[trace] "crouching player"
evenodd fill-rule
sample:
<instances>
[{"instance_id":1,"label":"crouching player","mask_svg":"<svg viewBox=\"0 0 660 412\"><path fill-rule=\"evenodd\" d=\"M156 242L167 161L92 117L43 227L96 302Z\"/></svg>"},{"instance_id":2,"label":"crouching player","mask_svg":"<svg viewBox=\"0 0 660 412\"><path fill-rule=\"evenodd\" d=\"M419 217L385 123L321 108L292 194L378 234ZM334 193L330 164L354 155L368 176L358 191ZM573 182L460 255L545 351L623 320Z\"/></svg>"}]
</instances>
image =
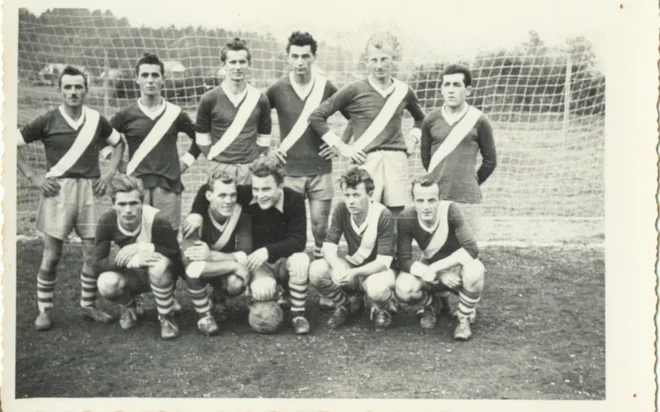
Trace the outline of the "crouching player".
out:
<instances>
[{"instance_id":1,"label":"crouching player","mask_svg":"<svg viewBox=\"0 0 660 412\"><path fill-rule=\"evenodd\" d=\"M202 333L210 335L218 331L216 320L212 314L210 297L206 285L210 284L215 290L219 289L224 296L236 296L242 293L249 281L249 272L247 268L247 255L252 252L252 225L250 217L237 202L237 188L235 179L225 171L219 170L212 173L209 178L205 195L209 203L206 213L202 214L203 220L201 228L182 240L181 246L187 287L196 311L199 317L198 328ZM222 311L217 314L223 322L226 314Z\"/></svg>"},{"instance_id":2,"label":"crouching player","mask_svg":"<svg viewBox=\"0 0 660 412\"><path fill-rule=\"evenodd\" d=\"M440 201L440 185L431 175L414 180L412 187L414 206L405 208L398 220L398 260L401 271L396 279L395 290L397 298L403 303L420 305L422 309L417 313L421 316L420 323L423 328L430 329L435 328L436 318L432 305L433 292L449 290L459 296L459 304L456 316L459 320L453 336L458 340L468 340L472 335L470 323L474 321L476 315L475 308L480 298L484 283L485 268L478 258L478 248L470 227L457 204L450 201ZM412 242L413 238L424 253L420 262L412 261Z\"/></svg>"},{"instance_id":3,"label":"crouching player","mask_svg":"<svg viewBox=\"0 0 660 412\"><path fill-rule=\"evenodd\" d=\"M391 311L395 311L393 290L396 275L390 268L393 258L394 233L391 212L383 205L370 199L374 189L374 181L366 170L352 167L340 177L340 187L344 194L345 199L336 205L323 247L323 259L314 261L310 267L310 281L322 295L328 297L335 304L335 310L328 322L329 328L336 329L345 323L349 313L353 312L346 291L355 292L364 292L373 303L371 315L376 330L385 330L391 323ZM348 255L341 259L338 254L338 243L343 234L348 246Z\"/></svg>"},{"instance_id":4,"label":"crouching player","mask_svg":"<svg viewBox=\"0 0 660 412\"><path fill-rule=\"evenodd\" d=\"M173 287L176 279L173 273L181 273L182 269L176 232L164 214L154 207L143 204L145 193L141 180L127 175L118 175L111 181L109 194L112 200L113 208L101 215L97 226L93 257L93 265L95 272L99 275L97 283L100 294L110 301L117 303L121 306L120 326L125 330L132 328L137 324L135 296L152 290L156 302L161 328L161 338L172 339L181 335L173 316L174 310ZM120 248L115 257L111 257L111 250L113 243Z\"/></svg>"}]
</instances>

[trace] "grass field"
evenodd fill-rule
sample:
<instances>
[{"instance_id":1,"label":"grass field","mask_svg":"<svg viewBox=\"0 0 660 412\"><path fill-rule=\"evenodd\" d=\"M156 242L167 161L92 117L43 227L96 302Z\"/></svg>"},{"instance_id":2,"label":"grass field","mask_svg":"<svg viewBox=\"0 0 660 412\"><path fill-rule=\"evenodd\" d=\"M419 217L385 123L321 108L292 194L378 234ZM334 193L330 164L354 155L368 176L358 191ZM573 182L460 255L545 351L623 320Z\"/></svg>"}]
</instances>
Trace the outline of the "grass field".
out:
<instances>
[{"instance_id":1,"label":"grass field","mask_svg":"<svg viewBox=\"0 0 660 412\"><path fill-rule=\"evenodd\" d=\"M247 325L247 311L239 298L232 304L232 317L219 336L203 337L196 329L196 316L182 287L178 292L185 311L178 317L182 335L177 341L161 341L155 311L149 311L139 327L127 333L116 324L100 325L81 319L77 312L81 250L77 245L67 245L59 270L60 276L55 299L54 330L37 333L32 326L36 312L36 278L41 250L40 242L31 241L18 243L17 270L16 397L189 397L212 398L241 397L288 398L433 398L462 399L565 399L586 400L605 399L605 285L604 250L598 247L581 249L486 247L482 254L487 271L486 286L471 342L455 342L452 337L455 321L442 318L435 331L423 333L413 313L402 312L396 317L390 330L375 333L366 313L338 331L331 331L324 325L330 313L319 311L314 290L308 308L313 332L307 336L295 336L288 324L276 335L257 335ZM103 303L115 315L118 309Z\"/></svg>"}]
</instances>

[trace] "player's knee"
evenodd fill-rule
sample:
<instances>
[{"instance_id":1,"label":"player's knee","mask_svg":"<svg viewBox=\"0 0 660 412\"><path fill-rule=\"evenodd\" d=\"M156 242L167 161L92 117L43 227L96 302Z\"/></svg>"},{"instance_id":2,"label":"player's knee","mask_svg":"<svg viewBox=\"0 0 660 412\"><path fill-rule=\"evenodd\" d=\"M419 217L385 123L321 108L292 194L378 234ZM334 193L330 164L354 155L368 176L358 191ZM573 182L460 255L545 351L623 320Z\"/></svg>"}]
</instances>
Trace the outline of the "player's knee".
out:
<instances>
[{"instance_id":1,"label":"player's knee","mask_svg":"<svg viewBox=\"0 0 660 412\"><path fill-rule=\"evenodd\" d=\"M315 240L324 241L325 235L327 228L327 216L322 216L312 220L312 233Z\"/></svg>"},{"instance_id":2,"label":"player's knee","mask_svg":"<svg viewBox=\"0 0 660 412\"><path fill-rule=\"evenodd\" d=\"M392 297L394 287L394 283L390 276L377 276L380 274L374 274L365 280L364 285L365 292L370 299L375 302L382 302L386 301Z\"/></svg>"},{"instance_id":3,"label":"player's knee","mask_svg":"<svg viewBox=\"0 0 660 412\"><path fill-rule=\"evenodd\" d=\"M115 272L104 272L98 277L97 282L97 287L100 294L106 298L111 299L122 295L123 292L126 285L125 281L121 275Z\"/></svg>"},{"instance_id":4,"label":"player's knee","mask_svg":"<svg viewBox=\"0 0 660 412\"><path fill-rule=\"evenodd\" d=\"M276 290L276 282L275 278L271 277L264 276L253 280L250 285L252 292L254 298L255 296L255 300L266 301L274 299Z\"/></svg>"},{"instance_id":5,"label":"player's knee","mask_svg":"<svg viewBox=\"0 0 660 412\"><path fill-rule=\"evenodd\" d=\"M485 267L479 259L475 259L470 262L464 265L462 269L461 274L463 285L466 289L471 290L477 288L482 288L484 283L485 273Z\"/></svg>"},{"instance_id":6,"label":"player's knee","mask_svg":"<svg viewBox=\"0 0 660 412\"><path fill-rule=\"evenodd\" d=\"M172 274L170 270L171 266L171 262L167 257L162 257L148 268L148 272L150 280L152 284L158 287L168 287L173 281Z\"/></svg>"},{"instance_id":7,"label":"player's knee","mask_svg":"<svg viewBox=\"0 0 660 412\"><path fill-rule=\"evenodd\" d=\"M238 264L236 271L235 270L234 275L240 278L243 282L245 285L249 280L250 276L250 272L247 266L242 264Z\"/></svg>"},{"instance_id":8,"label":"player's knee","mask_svg":"<svg viewBox=\"0 0 660 412\"><path fill-rule=\"evenodd\" d=\"M413 275L405 272L401 272L397 277L395 283L395 291L396 295L401 301L406 302L414 300L419 297L422 290L422 283L420 279Z\"/></svg>"},{"instance_id":9,"label":"player's knee","mask_svg":"<svg viewBox=\"0 0 660 412\"><path fill-rule=\"evenodd\" d=\"M58 249L49 248L45 248L43 252L41 265L41 269L49 272L55 270L61 259L62 251Z\"/></svg>"},{"instance_id":10,"label":"player's knee","mask_svg":"<svg viewBox=\"0 0 660 412\"><path fill-rule=\"evenodd\" d=\"M185 282L188 289L198 290L206 287L206 282L200 279L196 278L192 278L186 277Z\"/></svg>"},{"instance_id":11,"label":"player's knee","mask_svg":"<svg viewBox=\"0 0 660 412\"><path fill-rule=\"evenodd\" d=\"M296 253L287 258L287 266L286 268L289 274L290 279L294 282L306 282L308 278L309 267L310 265L310 260L309 256L305 253Z\"/></svg>"},{"instance_id":12,"label":"player's knee","mask_svg":"<svg viewBox=\"0 0 660 412\"><path fill-rule=\"evenodd\" d=\"M318 259L311 263L309 267L309 280L313 285L317 286L325 281L330 280L330 268L327 262L323 259Z\"/></svg>"},{"instance_id":13,"label":"player's knee","mask_svg":"<svg viewBox=\"0 0 660 412\"><path fill-rule=\"evenodd\" d=\"M245 287L245 283L243 279L236 275L228 275L226 281L226 287L225 287L227 295L232 296L236 296L240 295L243 291Z\"/></svg>"}]
</instances>

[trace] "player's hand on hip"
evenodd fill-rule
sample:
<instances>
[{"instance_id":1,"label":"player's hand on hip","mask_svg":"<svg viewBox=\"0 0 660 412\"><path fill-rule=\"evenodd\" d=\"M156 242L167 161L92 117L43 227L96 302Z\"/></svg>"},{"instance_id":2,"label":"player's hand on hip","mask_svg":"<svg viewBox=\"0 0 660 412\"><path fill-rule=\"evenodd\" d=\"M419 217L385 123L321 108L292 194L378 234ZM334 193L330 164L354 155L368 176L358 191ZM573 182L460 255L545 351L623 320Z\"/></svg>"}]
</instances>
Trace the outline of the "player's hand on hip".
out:
<instances>
[{"instance_id":1,"label":"player's hand on hip","mask_svg":"<svg viewBox=\"0 0 660 412\"><path fill-rule=\"evenodd\" d=\"M202 226L203 219L201 215L194 213L187 216L183 221L181 225L182 234L184 238L188 237L190 235Z\"/></svg>"},{"instance_id":2,"label":"player's hand on hip","mask_svg":"<svg viewBox=\"0 0 660 412\"><path fill-rule=\"evenodd\" d=\"M410 135L405 139L406 147L406 152L408 156L412 155L416 146L417 142L415 138L411 135Z\"/></svg>"},{"instance_id":3,"label":"player's hand on hip","mask_svg":"<svg viewBox=\"0 0 660 412\"><path fill-rule=\"evenodd\" d=\"M195 246L189 247L191 248L186 249L184 253L187 258L193 261L207 261L210 254L210 250L208 246L205 242L200 241L196 241Z\"/></svg>"},{"instance_id":4,"label":"player's hand on hip","mask_svg":"<svg viewBox=\"0 0 660 412\"><path fill-rule=\"evenodd\" d=\"M327 143L323 143L320 147L319 156L325 159L326 160L330 160L338 156L339 152L336 148L330 147Z\"/></svg>"},{"instance_id":5,"label":"player's hand on hip","mask_svg":"<svg viewBox=\"0 0 660 412\"><path fill-rule=\"evenodd\" d=\"M115 258L115 265L122 267L126 267L130 261L133 257L135 255L139 252L139 243L134 243L129 245L122 247L117 254Z\"/></svg>"},{"instance_id":6,"label":"player's hand on hip","mask_svg":"<svg viewBox=\"0 0 660 412\"><path fill-rule=\"evenodd\" d=\"M121 174L126 174L127 170L128 163L126 161L122 160L119 163L117 168L118 172L123 173Z\"/></svg>"},{"instance_id":7,"label":"player's hand on hip","mask_svg":"<svg viewBox=\"0 0 660 412\"><path fill-rule=\"evenodd\" d=\"M269 254L266 248L261 248L251 253L248 257L247 266L250 271L253 271L257 269L262 265L267 262L268 258L269 258Z\"/></svg>"},{"instance_id":8,"label":"player's hand on hip","mask_svg":"<svg viewBox=\"0 0 660 412\"><path fill-rule=\"evenodd\" d=\"M50 197L57 196L61 187L59 183L56 178L51 178L39 177L35 182L35 186L40 187L43 193L46 197Z\"/></svg>"},{"instance_id":9,"label":"player's hand on hip","mask_svg":"<svg viewBox=\"0 0 660 412\"><path fill-rule=\"evenodd\" d=\"M441 274L439 279L441 283L442 283L446 286L452 289L458 288L461 284L461 280L460 275L454 272L446 272L442 274Z\"/></svg>"},{"instance_id":10,"label":"player's hand on hip","mask_svg":"<svg viewBox=\"0 0 660 412\"><path fill-rule=\"evenodd\" d=\"M343 143L345 144L340 144L337 148L342 156L348 158L351 162L359 165L363 164L366 160L367 156L363 151L357 149L350 145Z\"/></svg>"},{"instance_id":11,"label":"player's hand on hip","mask_svg":"<svg viewBox=\"0 0 660 412\"><path fill-rule=\"evenodd\" d=\"M109 186L110 182L114 176L114 174L108 173L95 180L93 183L93 190L94 196L99 197L104 196Z\"/></svg>"},{"instance_id":12,"label":"player's hand on hip","mask_svg":"<svg viewBox=\"0 0 660 412\"><path fill-rule=\"evenodd\" d=\"M286 154L283 150L279 148L276 148L272 150L271 153L274 157L278 159L278 161L282 163L282 164L286 164Z\"/></svg>"}]
</instances>

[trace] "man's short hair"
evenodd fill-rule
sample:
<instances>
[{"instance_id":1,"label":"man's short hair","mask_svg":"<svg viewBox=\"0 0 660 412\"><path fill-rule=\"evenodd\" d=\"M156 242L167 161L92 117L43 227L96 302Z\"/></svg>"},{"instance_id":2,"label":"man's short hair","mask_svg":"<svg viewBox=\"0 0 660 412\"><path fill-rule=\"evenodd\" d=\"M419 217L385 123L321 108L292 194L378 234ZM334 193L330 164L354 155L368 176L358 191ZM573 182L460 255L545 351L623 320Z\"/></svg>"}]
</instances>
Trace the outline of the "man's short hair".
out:
<instances>
[{"instance_id":1,"label":"man's short hair","mask_svg":"<svg viewBox=\"0 0 660 412\"><path fill-rule=\"evenodd\" d=\"M443 69L442 76L442 80L444 83L444 76L454 74L464 74L464 84L466 87L471 86L472 80L472 75L470 69L466 65L460 64L450 64Z\"/></svg>"},{"instance_id":2,"label":"man's short hair","mask_svg":"<svg viewBox=\"0 0 660 412\"><path fill-rule=\"evenodd\" d=\"M62 71L58 79L58 86L61 90L62 84L62 77L66 75L73 76L82 76L84 80L84 84L86 91L88 88L88 83L87 78L83 71L73 66L67 65Z\"/></svg>"},{"instance_id":3,"label":"man's short hair","mask_svg":"<svg viewBox=\"0 0 660 412\"><path fill-rule=\"evenodd\" d=\"M237 37L230 41L225 44L221 51L221 61L226 64L227 55L228 50L235 51L245 50L247 53L247 59L249 63L251 60L251 53L245 41Z\"/></svg>"},{"instance_id":4,"label":"man's short hair","mask_svg":"<svg viewBox=\"0 0 660 412\"><path fill-rule=\"evenodd\" d=\"M215 190L215 182L219 181L225 184L237 183L235 177L231 176L227 171L223 170L216 170L209 175L207 182L209 192Z\"/></svg>"},{"instance_id":5,"label":"man's short hair","mask_svg":"<svg viewBox=\"0 0 660 412\"><path fill-rule=\"evenodd\" d=\"M440 197L441 190L440 183L439 179L434 176L430 174L427 174L414 179L411 186L411 195L414 200L414 189L417 184L423 187L429 187L435 185L438 189L438 196Z\"/></svg>"},{"instance_id":6,"label":"man's short hair","mask_svg":"<svg viewBox=\"0 0 660 412\"><path fill-rule=\"evenodd\" d=\"M367 171L358 167L354 167L349 169L341 175L339 182L341 190L348 188L355 189L360 183L364 183L364 186L367 193L371 193L375 187L373 179Z\"/></svg>"},{"instance_id":7,"label":"man's short hair","mask_svg":"<svg viewBox=\"0 0 660 412\"><path fill-rule=\"evenodd\" d=\"M145 53L138 61L135 67L135 72L137 76L139 73L139 67L144 64L153 65L158 65L160 68L161 75L165 74L164 64L159 58L156 54L150 53Z\"/></svg>"},{"instance_id":8,"label":"man's short hair","mask_svg":"<svg viewBox=\"0 0 660 412\"><path fill-rule=\"evenodd\" d=\"M108 192L114 205L117 193L129 193L133 191L137 191L140 196L140 200L143 201L144 199L144 187L142 181L138 178L133 176L129 176L124 174L116 174L110 183Z\"/></svg>"},{"instance_id":9,"label":"man's short hair","mask_svg":"<svg viewBox=\"0 0 660 412\"><path fill-rule=\"evenodd\" d=\"M312 54L316 56L317 50L317 43L310 33L306 32L296 31L290 35L286 49L288 55L291 46L298 46L303 47L309 45L311 49Z\"/></svg>"},{"instance_id":10,"label":"man's short hair","mask_svg":"<svg viewBox=\"0 0 660 412\"><path fill-rule=\"evenodd\" d=\"M400 60L401 54L401 46L399 41L397 37L388 32L383 32L381 33L376 33L371 36L367 42L365 49L365 57L368 53L369 47L373 47L380 50L387 46L391 48L392 52L392 56L393 60Z\"/></svg>"},{"instance_id":11,"label":"man's short hair","mask_svg":"<svg viewBox=\"0 0 660 412\"><path fill-rule=\"evenodd\" d=\"M257 177L264 178L262 177L273 176L275 180L278 185L282 184L284 176L283 169L279 161L275 156L271 155L261 157L257 158L250 166L250 170L251 174Z\"/></svg>"}]
</instances>

